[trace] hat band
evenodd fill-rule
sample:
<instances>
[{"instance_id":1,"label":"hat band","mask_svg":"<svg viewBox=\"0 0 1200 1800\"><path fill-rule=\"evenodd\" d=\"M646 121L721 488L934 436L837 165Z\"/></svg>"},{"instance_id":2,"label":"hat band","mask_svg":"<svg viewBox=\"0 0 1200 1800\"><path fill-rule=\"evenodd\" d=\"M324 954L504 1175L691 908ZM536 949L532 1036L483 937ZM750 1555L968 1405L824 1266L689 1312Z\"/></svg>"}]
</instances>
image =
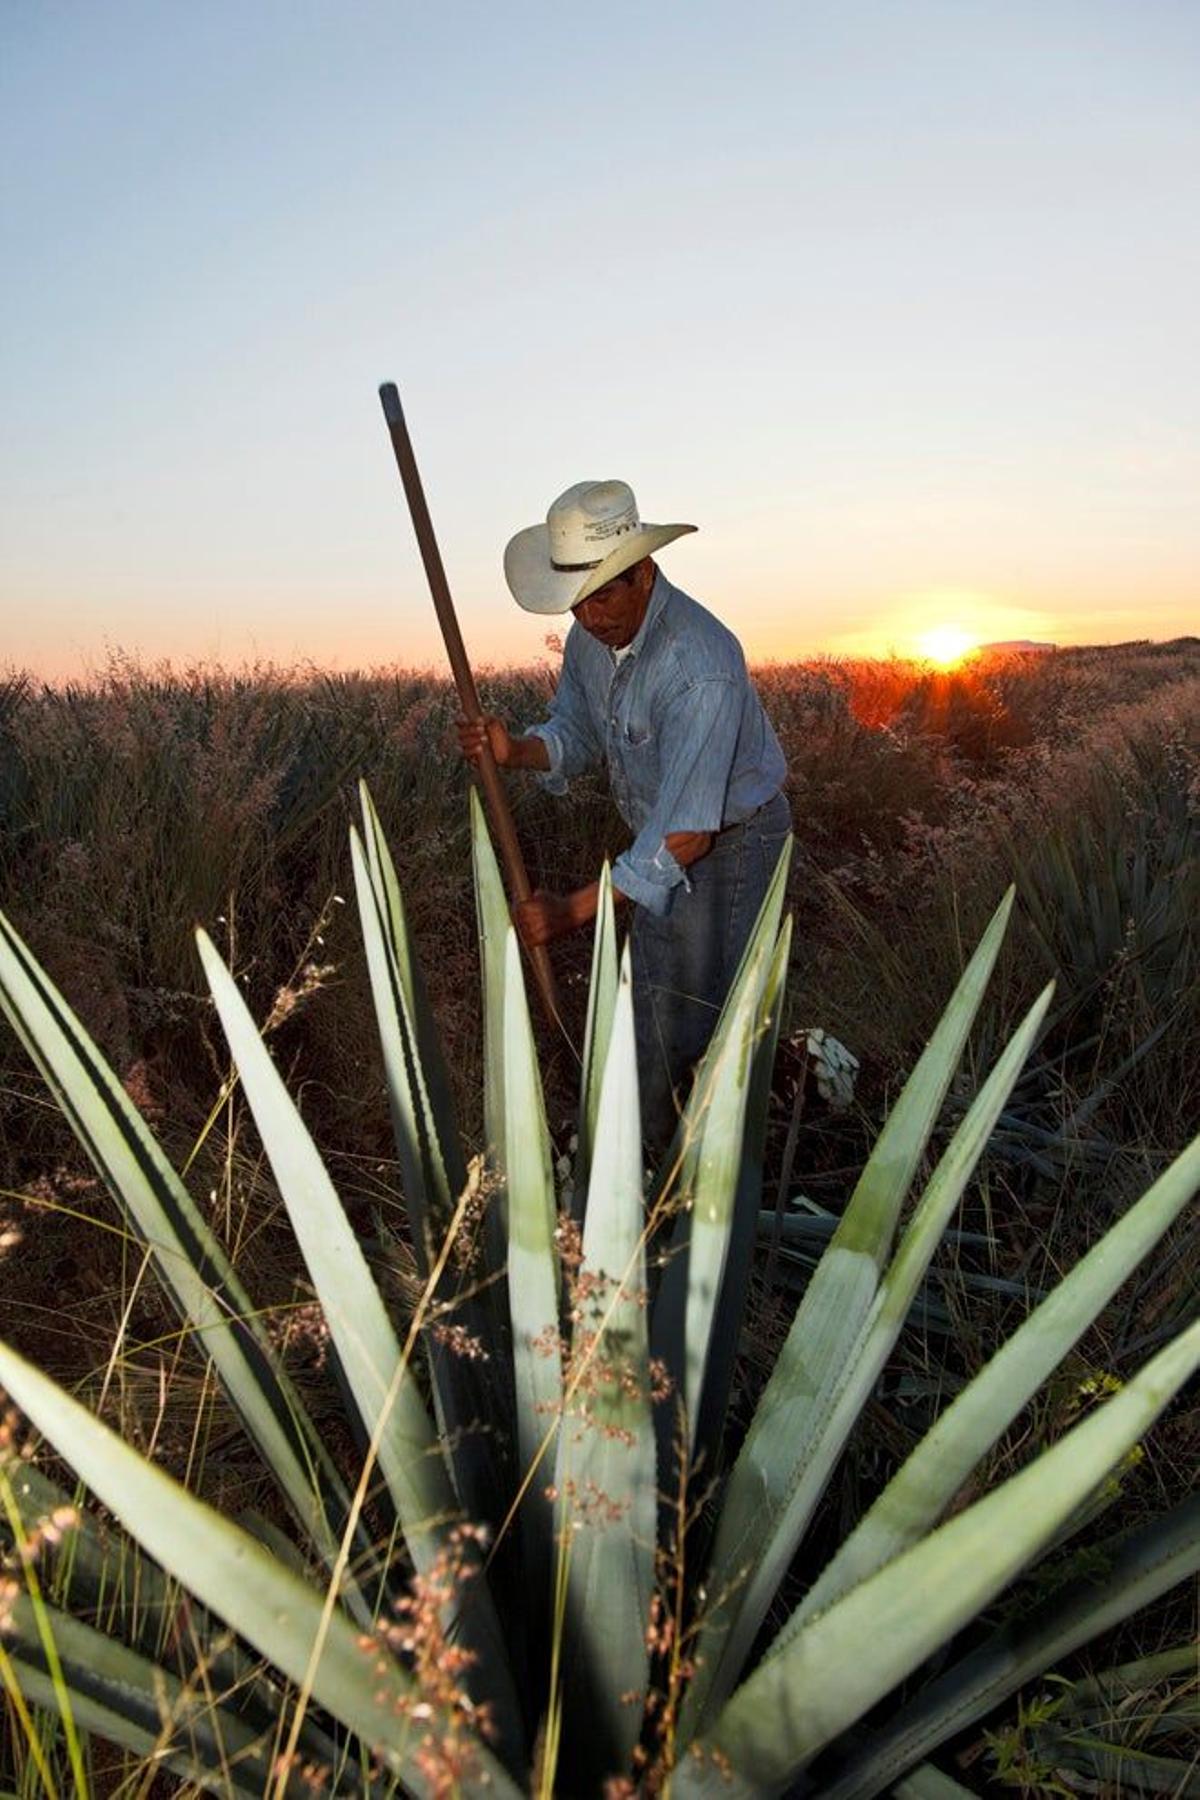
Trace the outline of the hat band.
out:
<instances>
[{"instance_id":1,"label":"hat band","mask_svg":"<svg viewBox=\"0 0 1200 1800\"><path fill-rule=\"evenodd\" d=\"M584 572L596 569L604 559L602 558L591 562L563 563L551 559L551 568L558 572Z\"/></svg>"}]
</instances>

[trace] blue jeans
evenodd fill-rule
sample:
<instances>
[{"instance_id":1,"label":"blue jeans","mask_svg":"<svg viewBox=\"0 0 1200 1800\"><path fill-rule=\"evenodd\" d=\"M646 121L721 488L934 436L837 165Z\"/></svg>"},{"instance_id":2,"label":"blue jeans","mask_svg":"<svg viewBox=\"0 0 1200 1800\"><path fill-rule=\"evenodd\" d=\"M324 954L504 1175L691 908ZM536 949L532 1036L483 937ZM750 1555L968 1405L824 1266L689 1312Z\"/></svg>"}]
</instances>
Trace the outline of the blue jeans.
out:
<instances>
[{"instance_id":1,"label":"blue jeans","mask_svg":"<svg viewBox=\"0 0 1200 1800\"><path fill-rule=\"evenodd\" d=\"M631 935L635 1017L643 1136L649 1149L659 1153L669 1146L692 1068L706 1048L791 826L790 807L781 792L743 823L725 829L716 836L710 852L687 869L689 888L675 887L669 912L662 918L636 906Z\"/></svg>"}]
</instances>

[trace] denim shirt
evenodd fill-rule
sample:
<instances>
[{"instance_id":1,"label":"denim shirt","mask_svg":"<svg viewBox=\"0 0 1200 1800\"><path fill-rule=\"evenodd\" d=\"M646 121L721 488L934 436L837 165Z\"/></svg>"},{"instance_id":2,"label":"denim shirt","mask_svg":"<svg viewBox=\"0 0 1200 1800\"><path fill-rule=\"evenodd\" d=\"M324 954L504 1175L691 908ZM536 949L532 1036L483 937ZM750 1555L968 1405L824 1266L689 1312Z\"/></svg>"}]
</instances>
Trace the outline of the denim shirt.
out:
<instances>
[{"instance_id":1,"label":"denim shirt","mask_svg":"<svg viewBox=\"0 0 1200 1800\"><path fill-rule=\"evenodd\" d=\"M546 742L550 769L539 778L552 793L565 794L570 779L602 761L607 764L614 801L635 839L613 866L613 884L634 901L660 916L669 912L673 889L688 880L663 841L673 832L711 832L746 819L780 790L787 772L782 751L749 678L739 641L710 613L657 572L642 625L621 660L575 621L567 636L561 675L546 722L528 729Z\"/></svg>"}]
</instances>

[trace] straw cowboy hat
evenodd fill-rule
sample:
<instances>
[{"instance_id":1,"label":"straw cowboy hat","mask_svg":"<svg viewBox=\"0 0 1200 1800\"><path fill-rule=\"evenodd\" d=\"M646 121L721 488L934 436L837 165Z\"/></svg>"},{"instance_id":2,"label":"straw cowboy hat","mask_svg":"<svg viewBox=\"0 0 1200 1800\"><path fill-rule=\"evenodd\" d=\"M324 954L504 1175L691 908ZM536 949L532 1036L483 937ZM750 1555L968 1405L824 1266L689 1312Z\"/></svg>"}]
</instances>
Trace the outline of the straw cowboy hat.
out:
<instances>
[{"instance_id":1,"label":"straw cowboy hat","mask_svg":"<svg viewBox=\"0 0 1200 1800\"><path fill-rule=\"evenodd\" d=\"M540 614L563 614L637 562L678 537L698 529L690 524L651 525L640 520L633 491L623 480L583 481L569 488L552 503L545 523L519 531L506 546L504 561L506 580L517 602L523 609Z\"/></svg>"}]
</instances>

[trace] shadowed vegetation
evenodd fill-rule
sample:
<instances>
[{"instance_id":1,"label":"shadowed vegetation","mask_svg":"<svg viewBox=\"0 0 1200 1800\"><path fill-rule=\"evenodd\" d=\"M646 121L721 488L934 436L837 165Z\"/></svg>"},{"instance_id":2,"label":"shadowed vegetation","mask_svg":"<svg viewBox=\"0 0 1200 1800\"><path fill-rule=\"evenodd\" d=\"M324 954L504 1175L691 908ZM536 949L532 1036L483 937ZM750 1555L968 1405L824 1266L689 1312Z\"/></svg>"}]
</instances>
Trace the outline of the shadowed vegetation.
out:
<instances>
[{"instance_id":1,"label":"shadowed vegetation","mask_svg":"<svg viewBox=\"0 0 1200 1800\"><path fill-rule=\"evenodd\" d=\"M776 1627L933 1418L1018 1320L1186 1144L1200 1109L1200 992L1196 964L1200 887L1200 645L1190 642L1007 660L942 676L899 664L815 664L759 671L760 690L787 753L798 842L788 892L796 926L767 1131L766 1199L792 1139L781 1241L759 1253L732 1388L731 1447L740 1441L810 1271L802 1221L837 1220L886 1114L1006 884L1018 888L1012 926L930 1154L962 1116L1001 1046L1049 977L1057 992L932 1274L926 1318L901 1336L813 1523L809 1556L781 1588ZM89 690L44 691L18 678L0 688L0 902L92 1032L199 1197L338 1459L355 1453L327 1374L328 1340L229 1064L190 941L196 922L211 931L271 1044L398 1317L412 1310L424 1276L397 1167L360 939L343 903L351 887L345 839L355 777L366 774L393 849L469 1152L483 1146L482 1045L464 773L450 747L453 692L429 677L175 676L116 666ZM195 1354L7 1030L0 1040L0 1250L6 1337L212 1500L285 1522ZM1031 1444L1049 1445L1197 1314L1195 1210L1181 1218L984 1463L964 1501L1024 1464ZM560 888L589 879L623 833L599 783L583 784L568 809L514 782L517 819L536 884ZM1063 1546L1056 1581L1084 1579L1090 1549L1186 1493L1200 1432L1186 1401L1160 1422L1148 1455L1124 1468L1092 1536ZM805 1092L799 1028L819 1023L853 1046L863 1064L854 1108L834 1116ZM997 1774L1061 1741L1011 1709L958 1748ZM1195 1631L1186 1593L1118 1628L1101 1662L1127 1664ZM536 718L553 681L550 668L484 677L484 701L515 722ZM577 1066L565 1045L546 1042L548 1111L560 1151L572 1126ZM590 945L581 937L561 957L568 1027L580 1043ZM996 1628L1037 1599L1045 1567L984 1621ZM1165 1729L1154 1749L1178 1757Z\"/></svg>"}]
</instances>

